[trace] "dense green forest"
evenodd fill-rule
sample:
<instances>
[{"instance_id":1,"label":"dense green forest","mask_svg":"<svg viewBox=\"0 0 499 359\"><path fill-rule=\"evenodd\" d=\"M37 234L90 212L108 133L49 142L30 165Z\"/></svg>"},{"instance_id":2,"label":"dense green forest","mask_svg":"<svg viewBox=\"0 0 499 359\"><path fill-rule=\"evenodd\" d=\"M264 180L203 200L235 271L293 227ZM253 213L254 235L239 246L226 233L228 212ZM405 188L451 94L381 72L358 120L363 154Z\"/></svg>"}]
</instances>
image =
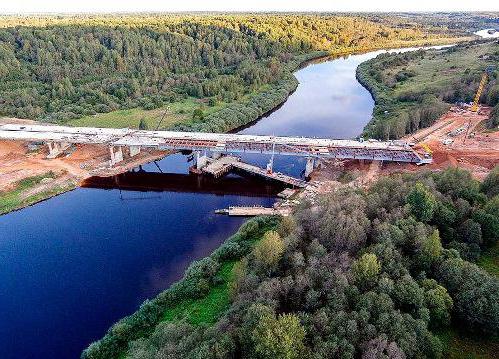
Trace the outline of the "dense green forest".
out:
<instances>
[{"instance_id":1,"label":"dense green forest","mask_svg":"<svg viewBox=\"0 0 499 359\"><path fill-rule=\"evenodd\" d=\"M479 337L479 349L491 358L497 353L499 328L499 279L473 264L490 248L497 248L499 236L499 168L495 169L483 183L476 182L467 171L451 168L443 172L392 176L381 179L368 190L345 189L324 197L316 204L304 203L288 218L259 218L248 222L213 255L192 265L182 280L151 301L145 302L135 314L116 323L101 341L94 343L82 354L82 358L340 358L439 358L446 356L445 333L455 330Z\"/></svg>"},{"instance_id":2,"label":"dense green forest","mask_svg":"<svg viewBox=\"0 0 499 359\"><path fill-rule=\"evenodd\" d=\"M292 73L303 60L329 53L340 53L392 46L407 46L419 44L454 41L465 34L460 30L454 30L397 17L309 15L147 15L56 17L0 17L0 115L10 116L62 123L81 118L87 119L76 123L106 126L105 119L98 114L127 109L141 109L130 126L138 126L141 114L160 108L168 112L168 106L186 102L189 106L179 108L177 113L168 113L179 121L165 121L170 126L181 122L181 128L224 131L253 120L282 102L297 85ZM388 26L381 23L382 19L388 22ZM149 120L144 122L152 125L154 121ZM191 104L198 103L193 111Z\"/></svg>"},{"instance_id":3,"label":"dense green forest","mask_svg":"<svg viewBox=\"0 0 499 359\"><path fill-rule=\"evenodd\" d=\"M499 44L497 40L470 42L439 50L424 50L400 54L383 54L360 65L357 70L357 78L372 94L376 102L372 120L365 130L365 136L386 139L399 138L420 128L429 126L445 112L454 102L472 102L482 75L490 65L494 67L480 101L490 106L496 106L487 125L491 128L499 126L499 83L498 79L499 69Z\"/></svg>"}]
</instances>

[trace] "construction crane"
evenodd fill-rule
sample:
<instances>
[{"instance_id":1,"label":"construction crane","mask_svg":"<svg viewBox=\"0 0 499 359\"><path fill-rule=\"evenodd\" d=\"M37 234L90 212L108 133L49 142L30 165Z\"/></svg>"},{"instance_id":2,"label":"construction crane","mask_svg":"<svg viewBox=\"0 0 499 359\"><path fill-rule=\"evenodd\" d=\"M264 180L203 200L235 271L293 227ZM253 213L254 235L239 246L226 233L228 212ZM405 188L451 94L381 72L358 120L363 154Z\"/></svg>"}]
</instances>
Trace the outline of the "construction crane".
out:
<instances>
[{"instance_id":1,"label":"construction crane","mask_svg":"<svg viewBox=\"0 0 499 359\"><path fill-rule=\"evenodd\" d=\"M478 104L484 88L487 82L488 78L494 69L494 67L493 66L489 66L483 74L476 94L473 103L471 107L471 111L473 112L477 112L479 107Z\"/></svg>"},{"instance_id":2,"label":"construction crane","mask_svg":"<svg viewBox=\"0 0 499 359\"><path fill-rule=\"evenodd\" d=\"M494 65L490 65L483 74L476 94L473 103L471 107L471 111L474 112L478 112L479 106L478 106L481 95L489 77L492 73L494 69ZM468 123L465 135L463 139L463 144L465 144L466 139L470 130L472 124L471 121L471 117L468 122Z\"/></svg>"}]
</instances>

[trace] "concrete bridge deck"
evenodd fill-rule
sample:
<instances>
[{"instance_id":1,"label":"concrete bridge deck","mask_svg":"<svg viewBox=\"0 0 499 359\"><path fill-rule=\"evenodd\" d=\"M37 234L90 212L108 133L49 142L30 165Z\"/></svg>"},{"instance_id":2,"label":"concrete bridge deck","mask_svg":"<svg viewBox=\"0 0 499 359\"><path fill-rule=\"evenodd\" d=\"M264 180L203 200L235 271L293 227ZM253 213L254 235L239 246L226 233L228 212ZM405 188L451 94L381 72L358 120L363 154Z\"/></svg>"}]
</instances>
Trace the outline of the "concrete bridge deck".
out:
<instances>
[{"instance_id":1,"label":"concrete bridge deck","mask_svg":"<svg viewBox=\"0 0 499 359\"><path fill-rule=\"evenodd\" d=\"M12 140L37 141L58 144L54 150L54 155L65 144L105 144L113 148L129 147L131 156L142 148L152 148L162 150L184 150L235 153L254 153L277 154L321 158L356 159L419 163L430 163L431 159L422 157L405 143L397 141L389 142L341 140L294 137L264 136L189 132L157 131L144 131L128 129L116 129L37 125L8 124L0 126L0 140ZM116 153L111 149L112 162ZM116 161L121 160L119 155Z\"/></svg>"}]
</instances>

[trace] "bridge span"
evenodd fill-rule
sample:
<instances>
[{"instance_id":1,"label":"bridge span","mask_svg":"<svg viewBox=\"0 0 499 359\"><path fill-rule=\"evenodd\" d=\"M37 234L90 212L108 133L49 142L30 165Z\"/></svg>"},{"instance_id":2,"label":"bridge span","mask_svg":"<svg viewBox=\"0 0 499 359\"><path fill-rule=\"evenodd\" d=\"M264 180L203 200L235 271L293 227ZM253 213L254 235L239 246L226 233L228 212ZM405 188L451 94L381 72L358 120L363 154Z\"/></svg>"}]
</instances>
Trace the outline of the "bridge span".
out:
<instances>
[{"instance_id":1,"label":"bridge span","mask_svg":"<svg viewBox=\"0 0 499 359\"><path fill-rule=\"evenodd\" d=\"M11 140L34 141L47 143L49 150L49 157L56 157L72 144L100 144L110 146L111 165L123 160L123 148L127 148L130 156L138 154L142 148L179 151L186 150L197 152L198 167L206 165L206 157L199 155L203 152L222 153L251 153L276 154L307 157L312 160L316 158L331 159L350 159L391 161L421 164L426 163L431 163L431 158L426 158L415 151L406 143L401 141L392 141L388 142L370 141L338 140L319 138L268 136L212 133L161 131L144 131L140 130L39 125L6 124L0 126L0 140Z\"/></svg>"}]
</instances>

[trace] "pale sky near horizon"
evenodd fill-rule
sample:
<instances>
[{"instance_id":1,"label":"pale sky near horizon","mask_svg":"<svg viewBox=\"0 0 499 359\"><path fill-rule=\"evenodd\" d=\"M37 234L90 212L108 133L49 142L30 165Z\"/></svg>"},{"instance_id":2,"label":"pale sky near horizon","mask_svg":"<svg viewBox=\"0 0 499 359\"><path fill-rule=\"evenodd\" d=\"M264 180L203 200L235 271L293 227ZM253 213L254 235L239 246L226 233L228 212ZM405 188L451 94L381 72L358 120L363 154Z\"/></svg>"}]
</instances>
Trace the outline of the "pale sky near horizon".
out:
<instances>
[{"instance_id":1,"label":"pale sky near horizon","mask_svg":"<svg viewBox=\"0 0 499 359\"><path fill-rule=\"evenodd\" d=\"M421 0L415 1L393 0L349 0L345 1L323 0L250 0L243 1L233 0L177 0L171 1L143 0L31 0L0 0L0 14L53 13L89 13L98 12L102 13L123 12L170 12L193 11L332 11L465 11L499 11L499 0L484 0L477 2L466 0Z\"/></svg>"}]
</instances>

